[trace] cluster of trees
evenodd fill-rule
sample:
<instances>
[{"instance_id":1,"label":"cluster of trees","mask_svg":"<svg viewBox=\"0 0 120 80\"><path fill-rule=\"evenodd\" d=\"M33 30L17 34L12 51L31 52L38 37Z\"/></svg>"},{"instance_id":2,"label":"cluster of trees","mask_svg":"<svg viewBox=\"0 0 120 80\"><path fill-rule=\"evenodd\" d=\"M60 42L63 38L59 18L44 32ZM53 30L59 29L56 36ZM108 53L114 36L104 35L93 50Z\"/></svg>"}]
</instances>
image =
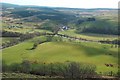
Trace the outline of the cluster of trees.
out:
<instances>
[{"instance_id":1,"label":"cluster of trees","mask_svg":"<svg viewBox=\"0 0 120 80\"><path fill-rule=\"evenodd\" d=\"M104 20L100 20L90 21L88 20L94 20L94 17L93 19L91 18L89 19L87 20L89 21L79 20L78 23L81 24L77 26L76 32L79 33L91 33L104 34L109 34L118 35L119 34L118 30L118 26L117 23L113 23L109 21Z\"/></svg>"},{"instance_id":2,"label":"cluster of trees","mask_svg":"<svg viewBox=\"0 0 120 80\"><path fill-rule=\"evenodd\" d=\"M13 39L8 42L2 43L2 44L1 48L5 48L18 44L20 42L19 39Z\"/></svg>"},{"instance_id":3,"label":"cluster of trees","mask_svg":"<svg viewBox=\"0 0 120 80\"><path fill-rule=\"evenodd\" d=\"M48 21L44 23L39 27L38 28L51 31L53 32L57 26L56 27L57 24L56 23L51 21Z\"/></svg>"},{"instance_id":4,"label":"cluster of trees","mask_svg":"<svg viewBox=\"0 0 120 80\"><path fill-rule=\"evenodd\" d=\"M112 28L109 27L109 26L102 28L94 26L90 27L91 28L84 27L82 31L83 32L95 33L100 34L109 34L118 35L118 31L116 27Z\"/></svg>"},{"instance_id":5,"label":"cluster of trees","mask_svg":"<svg viewBox=\"0 0 120 80\"><path fill-rule=\"evenodd\" d=\"M4 31L0 31L1 34L2 32L2 35L0 35L2 37L19 37L23 34L17 32L13 32L2 30Z\"/></svg>"},{"instance_id":6,"label":"cluster of trees","mask_svg":"<svg viewBox=\"0 0 120 80\"><path fill-rule=\"evenodd\" d=\"M22 34L20 37L20 41L24 41L32 38L36 36L40 36L40 33L38 32L33 32L35 33L30 33Z\"/></svg>"},{"instance_id":7,"label":"cluster of trees","mask_svg":"<svg viewBox=\"0 0 120 80\"><path fill-rule=\"evenodd\" d=\"M46 21L46 22L41 25L42 26L37 26L38 29L41 29L48 30L56 34L57 34L61 26L60 24L59 26L56 22L52 21Z\"/></svg>"},{"instance_id":8,"label":"cluster of trees","mask_svg":"<svg viewBox=\"0 0 120 80\"><path fill-rule=\"evenodd\" d=\"M18 37L20 39L14 39L8 42L3 43L1 48L4 48L12 46L17 44L21 42L32 38L36 36L40 36L40 33L38 32L32 33L20 34L22 33L13 32L3 31L1 36L4 37Z\"/></svg>"},{"instance_id":9,"label":"cluster of trees","mask_svg":"<svg viewBox=\"0 0 120 80\"><path fill-rule=\"evenodd\" d=\"M87 18L86 22L87 21L93 21L97 20L93 17L91 18Z\"/></svg>"},{"instance_id":10,"label":"cluster of trees","mask_svg":"<svg viewBox=\"0 0 120 80\"><path fill-rule=\"evenodd\" d=\"M32 48L30 50L36 49L38 45L43 43L48 42L46 40L42 41L43 40L38 40L38 41L34 43Z\"/></svg>"},{"instance_id":11,"label":"cluster of trees","mask_svg":"<svg viewBox=\"0 0 120 80\"><path fill-rule=\"evenodd\" d=\"M1 31L0 30L1 35L0 36L3 37L19 37L23 34L16 32L3 31L5 30ZM13 39L8 42L2 43L1 47L0 48L4 48L12 46L19 43L19 39Z\"/></svg>"},{"instance_id":12,"label":"cluster of trees","mask_svg":"<svg viewBox=\"0 0 120 80\"><path fill-rule=\"evenodd\" d=\"M99 42L103 43L112 44L114 44L111 46L115 45L116 48L118 44L119 47L120 45L120 40L118 39L112 40L111 42L108 38L107 40L100 40Z\"/></svg>"},{"instance_id":13,"label":"cluster of trees","mask_svg":"<svg viewBox=\"0 0 120 80\"><path fill-rule=\"evenodd\" d=\"M111 42L120 46L120 39L116 39Z\"/></svg>"},{"instance_id":14,"label":"cluster of trees","mask_svg":"<svg viewBox=\"0 0 120 80\"><path fill-rule=\"evenodd\" d=\"M24 73L37 75L44 76L48 76L52 77L53 76L57 76L67 78L85 78L97 76L97 73L95 72L96 70L96 66L91 64L86 64L74 62L57 63L48 63L50 64L43 63L39 63L39 64L36 62L31 62L27 60L24 60L21 64L13 63L15 64L7 65L3 62L3 72L11 72Z\"/></svg>"},{"instance_id":15,"label":"cluster of trees","mask_svg":"<svg viewBox=\"0 0 120 80\"><path fill-rule=\"evenodd\" d=\"M44 40L40 39L36 41L33 45L33 46L30 50L36 49L38 45L46 42L56 41L54 42L58 41L62 41L62 38L57 36L53 36L47 35L46 38L46 40Z\"/></svg>"},{"instance_id":16,"label":"cluster of trees","mask_svg":"<svg viewBox=\"0 0 120 80\"><path fill-rule=\"evenodd\" d=\"M31 33L21 34L23 33L14 32L5 31L1 32L3 34L0 36L5 37L12 37L10 38L14 37L18 37L18 39L14 39L8 42L3 43L1 48L4 48L12 46L17 44L23 41L33 38L37 36L44 35L46 36L46 40L45 41L39 40L35 43L34 44L32 49L34 49L38 46L37 45L45 42L56 41L61 41L63 40L59 37L54 37L55 33L45 33L47 32L41 33L37 32Z\"/></svg>"},{"instance_id":17,"label":"cluster of trees","mask_svg":"<svg viewBox=\"0 0 120 80\"><path fill-rule=\"evenodd\" d=\"M77 24L80 24L84 22L92 21L96 21L97 20L93 17L88 17L90 18L83 19L79 19L77 22Z\"/></svg>"}]
</instances>

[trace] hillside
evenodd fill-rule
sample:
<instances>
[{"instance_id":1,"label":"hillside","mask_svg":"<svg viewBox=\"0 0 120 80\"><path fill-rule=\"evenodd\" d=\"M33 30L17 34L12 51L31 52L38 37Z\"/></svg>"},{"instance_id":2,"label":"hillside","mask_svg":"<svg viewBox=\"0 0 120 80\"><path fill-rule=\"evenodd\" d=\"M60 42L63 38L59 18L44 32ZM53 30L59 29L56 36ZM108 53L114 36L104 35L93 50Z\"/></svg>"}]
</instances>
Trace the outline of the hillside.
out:
<instances>
[{"instance_id":1,"label":"hillside","mask_svg":"<svg viewBox=\"0 0 120 80\"><path fill-rule=\"evenodd\" d=\"M102 72L110 71L111 70L116 72L117 67L109 68L105 66L105 62L106 63L114 64L114 66L117 66L117 48L111 48L111 45L100 44L96 43L84 43L86 42L77 43L71 42L73 43L67 42L51 42L45 43L38 45L38 47L34 50L28 50L31 48L35 41L39 40L40 39L45 37L39 37L37 38L32 39L34 40L27 41L20 44L16 45L12 47L7 48L3 50L3 62L4 60L7 64L16 63L20 63L24 60L28 60L32 62L37 61L39 63L43 62L48 63L62 62L63 63L67 61L74 61L78 62L87 63L95 64L97 67L97 72L101 71ZM98 46L93 46L93 45L97 45ZM11 53L12 55L9 54ZM101 59L102 56L102 61ZM109 55L110 54L112 55Z\"/></svg>"},{"instance_id":2,"label":"hillside","mask_svg":"<svg viewBox=\"0 0 120 80\"><path fill-rule=\"evenodd\" d=\"M4 13L3 17L7 16L11 18L19 19L20 21L29 22L46 22L46 20L52 21L54 26L57 25L62 25L67 26L71 28L75 28L78 34L79 33L93 33L106 34L110 34L117 35L118 33L118 29L117 20L115 19L117 16L116 10L112 9L84 9L64 8L45 7L35 6L23 6L8 4L3 3L3 13ZM107 17L103 15L105 15L110 15ZM93 17L94 21L93 21L89 19L92 19ZM102 14L98 13L101 12L102 12ZM75 27L77 26L78 28ZM106 10L106 12L104 11Z\"/></svg>"},{"instance_id":3,"label":"hillside","mask_svg":"<svg viewBox=\"0 0 120 80\"><path fill-rule=\"evenodd\" d=\"M3 5L2 12L2 28L0 31L2 34L0 39L4 40L0 44L0 48L2 51L2 55L0 55L1 58L2 56L2 68L5 78L9 77L14 75L18 77L21 76L26 77L24 76L30 77L28 76L37 77L42 77L47 78L45 77L66 78L90 78L106 76L112 76L116 77L120 74L118 70L120 66L118 64L118 50L120 45L120 41L118 38L118 29L117 10L115 9L103 9L99 8L93 9L69 8L54 7L36 6L26 6L3 3L0 3Z\"/></svg>"},{"instance_id":4,"label":"hillside","mask_svg":"<svg viewBox=\"0 0 120 80\"><path fill-rule=\"evenodd\" d=\"M95 20L97 21L88 22L84 22L81 24L79 26L76 32L79 33L91 33L104 34L112 34L117 35L118 33L118 27L117 22L113 22L105 20Z\"/></svg>"}]
</instances>

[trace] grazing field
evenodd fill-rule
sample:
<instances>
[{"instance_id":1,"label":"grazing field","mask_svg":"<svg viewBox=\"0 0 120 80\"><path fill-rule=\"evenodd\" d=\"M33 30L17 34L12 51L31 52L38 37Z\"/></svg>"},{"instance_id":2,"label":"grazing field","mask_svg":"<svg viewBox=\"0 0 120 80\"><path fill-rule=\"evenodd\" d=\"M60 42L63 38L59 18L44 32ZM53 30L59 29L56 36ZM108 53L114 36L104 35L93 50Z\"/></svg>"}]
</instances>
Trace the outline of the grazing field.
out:
<instances>
[{"instance_id":1,"label":"grazing field","mask_svg":"<svg viewBox=\"0 0 120 80\"><path fill-rule=\"evenodd\" d=\"M51 32L47 30L37 29L25 28L22 29L18 28L13 29L15 28L11 29L3 29L6 31L16 32L23 33L32 33L36 31L39 32Z\"/></svg>"},{"instance_id":2,"label":"grazing field","mask_svg":"<svg viewBox=\"0 0 120 80\"><path fill-rule=\"evenodd\" d=\"M97 66L97 72L107 72L114 71L112 72L116 73L118 69L117 70L118 54L118 48L111 48L111 45L107 44L102 44L90 42L49 42L43 43L38 45L36 49L32 50L29 49L32 48L35 41L41 39L45 39L45 37L39 37L26 41L11 47L3 49L2 58L3 56L3 61L4 61L8 64L16 63L20 63L24 60L28 60L32 62L36 61L38 63L44 63L42 62L48 63L61 62L74 61L78 62L87 63L93 64ZM104 64L111 64L114 66L112 67L108 67Z\"/></svg>"},{"instance_id":3,"label":"grazing field","mask_svg":"<svg viewBox=\"0 0 120 80\"><path fill-rule=\"evenodd\" d=\"M70 30L61 31L58 33L65 34L71 36L77 37L80 38L78 37L84 38L90 40L107 40L105 39L113 40L118 38L118 36L116 35L108 35L102 34L104 35L100 34L96 34L88 33L83 33L79 34L75 33L75 30L74 29L70 29Z\"/></svg>"},{"instance_id":4,"label":"grazing field","mask_svg":"<svg viewBox=\"0 0 120 80\"><path fill-rule=\"evenodd\" d=\"M3 43L9 42L15 39L19 39L19 37L4 37L0 38L2 41L1 45Z\"/></svg>"}]
</instances>

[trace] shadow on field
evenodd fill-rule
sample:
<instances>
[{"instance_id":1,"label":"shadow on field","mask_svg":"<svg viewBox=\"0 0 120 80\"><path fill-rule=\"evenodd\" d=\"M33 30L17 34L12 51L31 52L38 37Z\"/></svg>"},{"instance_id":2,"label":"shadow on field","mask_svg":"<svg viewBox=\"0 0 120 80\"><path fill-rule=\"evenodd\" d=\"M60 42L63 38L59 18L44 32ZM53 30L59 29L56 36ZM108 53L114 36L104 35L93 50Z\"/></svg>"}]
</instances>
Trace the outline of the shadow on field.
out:
<instances>
[{"instance_id":1,"label":"shadow on field","mask_svg":"<svg viewBox=\"0 0 120 80\"><path fill-rule=\"evenodd\" d=\"M80 45L83 49L84 50L86 55L89 56L93 56L104 55L111 55L113 57L119 57L112 53L116 53L114 51L110 51L109 52L108 47L104 47L104 46L100 48L96 48L83 45ZM96 44L95 46L97 46ZM108 54L106 54L106 53L107 53Z\"/></svg>"}]
</instances>

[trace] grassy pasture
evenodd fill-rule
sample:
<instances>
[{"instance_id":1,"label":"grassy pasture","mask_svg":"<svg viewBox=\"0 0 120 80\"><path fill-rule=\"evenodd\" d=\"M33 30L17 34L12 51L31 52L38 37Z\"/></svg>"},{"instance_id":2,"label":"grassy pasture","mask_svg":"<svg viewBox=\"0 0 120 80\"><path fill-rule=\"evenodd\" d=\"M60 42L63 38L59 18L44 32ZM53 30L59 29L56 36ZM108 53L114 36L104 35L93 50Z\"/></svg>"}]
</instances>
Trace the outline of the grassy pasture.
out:
<instances>
[{"instance_id":1,"label":"grassy pasture","mask_svg":"<svg viewBox=\"0 0 120 80\"><path fill-rule=\"evenodd\" d=\"M58 33L65 34L71 36L77 37L80 38L78 37L84 38L90 40L105 40L106 39L113 40L118 38L118 36L112 35L108 35L102 34L104 35L100 34L96 34L88 33L83 33L79 34L75 33L75 30L73 29L69 29L71 30L61 31Z\"/></svg>"},{"instance_id":2,"label":"grassy pasture","mask_svg":"<svg viewBox=\"0 0 120 80\"><path fill-rule=\"evenodd\" d=\"M27 32L31 33L36 31L39 32L51 32L47 30L38 29L26 28L16 28L8 29L8 28L3 30L8 31L23 33L27 33Z\"/></svg>"},{"instance_id":3,"label":"grassy pasture","mask_svg":"<svg viewBox=\"0 0 120 80\"><path fill-rule=\"evenodd\" d=\"M27 22L22 25L17 25L13 23L9 24L3 23L2 26L2 30L14 32L25 33L29 32L30 33L37 31L38 32L49 32L51 31L40 29L34 29L35 25L34 27L35 23L29 23L29 26ZM19 26L17 27L8 28L11 26ZM23 28L18 28L18 27L22 27ZM41 22L41 24L42 24L42 23Z\"/></svg>"},{"instance_id":4,"label":"grassy pasture","mask_svg":"<svg viewBox=\"0 0 120 80\"><path fill-rule=\"evenodd\" d=\"M48 42L38 45L36 49L32 50L29 50L33 45L35 41L41 39L45 39L45 37L37 37L28 41L23 42L14 46L4 49L3 50L2 57L4 61L8 64L16 63L20 63L24 60L28 60L32 62L37 61L35 62L42 63L44 62L47 63L61 62L72 61L86 63L95 64L97 67L97 72L106 72L110 71L117 72L118 68L117 70L118 57L118 49L116 48L111 48L111 45L106 44L102 44L86 42ZM106 67L105 64L112 64L115 66L113 67ZM109 55L110 54L112 55Z\"/></svg>"},{"instance_id":5,"label":"grassy pasture","mask_svg":"<svg viewBox=\"0 0 120 80\"><path fill-rule=\"evenodd\" d=\"M2 40L1 44L4 43L12 41L14 39L18 39L18 37L1 37L0 40Z\"/></svg>"}]
</instances>

